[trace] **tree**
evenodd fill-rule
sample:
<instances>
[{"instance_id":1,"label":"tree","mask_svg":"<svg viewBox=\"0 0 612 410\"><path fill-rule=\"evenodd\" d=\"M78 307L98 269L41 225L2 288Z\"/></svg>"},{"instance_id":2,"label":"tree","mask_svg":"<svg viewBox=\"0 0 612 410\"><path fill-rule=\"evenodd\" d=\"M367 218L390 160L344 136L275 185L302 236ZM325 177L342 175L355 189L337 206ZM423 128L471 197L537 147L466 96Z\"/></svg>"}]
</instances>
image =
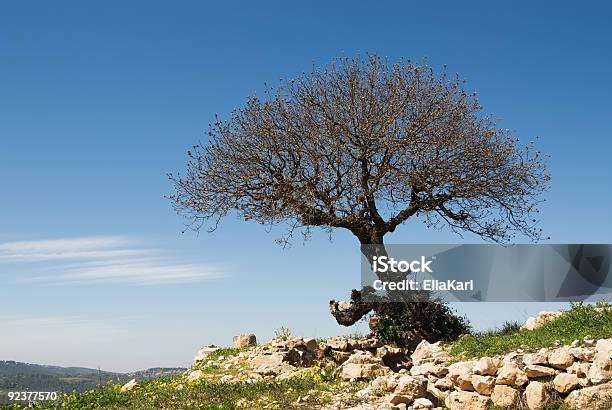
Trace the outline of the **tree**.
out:
<instances>
[{"instance_id":1,"label":"tree","mask_svg":"<svg viewBox=\"0 0 612 410\"><path fill-rule=\"evenodd\" d=\"M185 215L197 230L208 220L213 220L209 229L215 229L221 218L234 210L244 219L266 224L288 223L289 229L282 241L286 243L300 228L306 236L312 227L348 229L362 244L378 244L377 253L384 252L384 237L411 218L421 218L428 226L438 228L445 226L458 233L468 231L494 242L508 242L518 233L536 241L542 235L534 217L540 194L546 189L549 178L542 156L532 143L522 147L509 130L499 128L490 117L483 115L475 94L466 92L458 76L450 78L445 73L437 74L429 67L407 61L390 64L376 56L337 60L327 69L314 68L295 80L282 82L277 88L266 91L265 98L252 97L226 121L217 119L210 129L208 142L190 149L186 175L170 176L176 189L171 198L177 211ZM330 301L330 310L340 324L351 325L371 311L385 311L385 305L363 301L363 291L352 290L351 303L340 308L337 302ZM429 310L421 304L412 314Z\"/></svg>"}]
</instances>

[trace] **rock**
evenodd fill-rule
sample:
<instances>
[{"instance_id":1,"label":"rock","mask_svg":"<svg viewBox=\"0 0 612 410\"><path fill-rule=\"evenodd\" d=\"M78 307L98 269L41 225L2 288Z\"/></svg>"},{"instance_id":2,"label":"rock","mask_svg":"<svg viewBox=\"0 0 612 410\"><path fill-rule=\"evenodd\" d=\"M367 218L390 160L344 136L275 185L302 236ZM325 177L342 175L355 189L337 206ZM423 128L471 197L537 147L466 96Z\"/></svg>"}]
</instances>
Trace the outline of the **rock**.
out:
<instances>
[{"instance_id":1,"label":"rock","mask_svg":"<svg viewBox=\"0 0 612 410\"><path fill-rule=\"evenodd\" d=\"M612 401L612 382L608 383L584 388L572 391L565 400L565 403L577 410L593 410L599 408L603 408L601 406Z\"/></svg>"},{"instance_id":2,"label":"rock","mask_svg":"<svg viewBox=\"0 0 612 410\"><path fill-rule=\"evenodd\" d=\"M529 365L525 366L524 370L528 378L534 378L554 376L557 372L552 368L548 367L539 365Z\"/></svg>"},{"instance_id":3,"label":"rock","mask_svg":"<svg viewBox=\"0 0 612 410\"><path fill-rule=\"evenodd\" d=\"M496 374L498 367L498 361L495 360L489 357L482 357L475 363L472 369L472 372L477 375L489 375L493 376Z\"/></svg>"},{"instance_id":4,"label":"rock","mask_svg":"<svg viewBox=\"0 0 612 410\"><path fill-rule=\"evenodd\" d=\"M303 344L307 351L313 353L317 350L319 345L315 338L307 338L305 339L303 339Z\"/></svg>"},{"instance_id":5,"label":"rock","mask_svg":"<svg viewBox=\"0 0 612 410\"><path fill-rule=\"evenodd\" d=\"M331 354L335 362L340 365L344 363L351 356L350 352L341 351L337 350L333 350L332 349Z\"/></svg>"},{"instance_id":6,"label":"rock","mask_svg":"<svg viewBox=\"0 0 612 410\"><path fill-rule=\"evenodd\" d=\"M577 360L586 361L590 362L593 361L595 355L595 351L592 350L587 348L581 347L575 347L569 349L571 355L577 359Z\"/></svg>"},{"instance_id":7,"label":"rock","mask_svg":"<svg viewBox=\"0 0 612 410\"><path fill-rule=\"evenodd\" d=\"M299 348L304 347L304 342L303 338L296 336L290 336L285 340L281 340L281 345L289 349L295 348Z\"/></svg>"},{"instance_id":8,"label":"rock","mask_svg":"<svg viewBox=\"0 0 612 410\"><path fill-rule=\"evenodd\" d=\"M424 364L412 366L410 370L410 374L414 376L419 375L434 375L437 377L441 377L445 376L448 372L448 368L446 366L432 363L433 362L423 363Z\"/></svg>"},{"instance_id":9,"label":"rock","mask_svg":"<svg viewBox=\"0 0 612 410\"><path fill-rule=\"evenodd\" d=\"M409 353L408 349L388 346L386 345L376 349L376 356L381 358L386 366L391 368L394 372L398 372L411 367L412 363L408 354Z\"/></svg>"},{"instance_id":10,"label":"rock","mask_svg":"<svg viewBox=\"0 0 612 410\"><path fill-rule=\"evenodd\" d=\"M539 410L546 406L549 400L550 396L547 389L545 384L541 382L537 381L530 382L525 391L525 401L529 409L534 410Z\"/></svg>"},{"instance_id":11,"label":"rock","mask_svg":"<svg viewBox=\"0 0 612 410\"><path fill-rule=\"evenodd\" d=\"M369 399L373 391L371 385L360 390L355 393L355 396L364 400L365 400Z\"/></svg>"},{"instance_id":12,"label":"rock","mask_svg":"<svg viewBox=\"0 0 612 410\"><path fill-rule=\"evenodd\" d=\"M575 374L580 378L586 378L588 374L589 369L591 365L592 364L588 363L575 362L574 364L566 369L566 372Z\"/></svg>"},{"instance_id":13,"label":"rock","mask_svg":"<svg viewBox=\"0 0 612 410\"><path fill-rule=\"evenodd\" d=\"M399 394L394 393L390 396L389 396L388 400L390 404L396 406L394 407L399 407L399 405L407 406L405 405L411 402L409 398Z\"/></svg>"},{"instance_id":14,"label":"rock","mask_svg":"<svg viewBox=\"0 0 612 410\"><path fill-rule=\"evenodd\" d=\"M518 397L518 390L508 386L504 385L496 385L493 390L491 396L491 400L496 406L507 407L514 405L517 401Z\"/></svg>"},{"instance_id":15,"label":"rock","mask_svg":"<svg viewBox=\"0 0 612 410\"><path fill-rule=\"evenodd\" d=\"M379 376L371 382L371 387L375 390L379 390L383 392L390 392L394 391L398 384L400 375L396 374L388 374L390 375Z\"/></svg>"},{"instance_id":16,"label":"rock","mask_svg":"<svg viewBox=\"0 0 612 410\"><path fill-rule=\"evenodd\" d=\"M235 336L234 336L233 340L233 344L235 348L244 348L254 346L257 344L256 338L255 334L250 333L252 334L243 334Z\"/></svg>"},{"instance_id":17,"label":"rock","mask_svg":"<svg viewBox=\"0 0 612 410\"><path fill-rule=\"evenodd\" d=\"M120 391L123 392L127 392L132 390L138 387L139 385L136 379L132 379L126 383L121 387Z\"/></svg>"},{"instance_id":18,"label":"rock","mask_svg":"<svg viewBox=\"0 0 612 410\"><path fill-rule=\"evenodd\" d=\"M452 364L448 367L448 374L451 379L455 378L456 376L463 375L471 375L475 362L473 361L465 361L461 362L457 362Z\"/></svg>"},{"instance_id":19,"label":"rock","mask_svg":"<svg viewBox=\"0 0 612 410\"><path fill-rule=\"evenodd\" d=\"M506 363L499 371L496 381L497 384L502 385L513 385L519 387L527 383L528 382L528 378L524 371L519 368L518 365L511 363Z\"/></svg>"},{"instance_id":20,"label":"rock","mask_svg":"<svg viewBox=\"0 0 612 410\"><path fill-rule=\"evenodd\" d=\"M445 401L446 398L450 392L448 391L443 391L435 387L434 382L433 384L430 380L427 385L427 393L441 403Z\"/></svg>"},{"instance_id":21,"label":"rock","mask_svg":"<svg viewBox=\"0 0 612 410\"><path fill-rule=\"evenodd\" d=\"M534 330L559 317L563 313L558 311L542 311L538 313L537 317L529 317L523 326L521 326L521 330Z\"/></svg>"},{"instance_id":22,"label":"rock","mask_svg":"<svg viewBox=\"0 0 612 410\"><path fill-rule=\"evenodd\" d=\"M189 382L193 382L203 378L204 376L203 372L200 370L194 370L189 373L186 379Z\"/></svg>"},{"instance_id":23,"label":"rock","mask_svg":"<svg viewBox=\"0 0 612 410\"><path fill-rule=\"evenodd\" d=\"M284 357L282 353L275 352L271 354L263 354L252 357L249 361L249 365L254 372L265 376L269 375L273 375L275 376L279 374L283 371L283 365Z\"/></svg>"},{"instance_id":24,"label":"rock","mask_svg":"<svg viewBox=\"0 0 612 410\"><path fill-rule=\"evenodd\" d=\"M383 346L383 344L379 339L375 338L365 338L367 339L362 339L357 342L358 348L362 350L372 350Z\"/></svg>"},{"instance_id":25,"label":"rock","mask_svg":"<svg viewBox=\"0 0 612 410\"><path fill-rule=\"evenodd\" d=\"M534 330L536 327L536 318L534 317L528 317L528 318L524 324L519 328L522 330Z\"/></svg>"},{"instance_id":26,"label":"rock","mask_svg":"<svg viewBox=\"0 0 612 410\"><path fill-rule=\"evenodd\" d=\"M328 354L331 349L326 343L321 342L317 344L319 345L318 346L314 353L316 359L319 360L323 360L327 354Z\"/></svg>"},{"instance_id":27,"label":"rock","mask_svg":"<svg viewBox=\"0 0 612 410\"><path fill-rule=\"evenodd\" d=\"M464 362L459 362L451 364L448 368L448 376L459 389L467 391L473 391L474 389L472 385L472 369L475 363L474 361L466 361Z\"/></svg>"},{"instance_id":28,"label":"rock","mask_svg":"<svg viewBox=\"0 0 612 410\"><path fill-rule=\"evenodd\" d=\"M386 367L381 359L369 353L357 351L342 364L339 369L342 379L346 380L357 379L362 379L374 376L378 376L386 374L392 371L387 367Z\"/></svg>"},{"instance_id":29,"label":"rock","mask_svg":"<svg viewBox=\"0 0 612 410\"><path fill-rule=\"evenodd\" d=\"M590 382L594 384L600 384L607 381L611 379L610 372L606 371L602 369L598 366L592 363L589 368L587 373L587 377Z\"/></svg>"},{"instance_id":30,"label":"rock","mask_svg":"<svg viewBox=\"0 0 612 410\"><path fill-rule=\"evenodd\" d=\"M492 392L495 385L495 378L491 376L472 375L471 383L475 391L483 395L491 395Z\"/></svg>"},{"instance_id":31,"label":"rock","mask_svg":"<svg viewBox=\"0 0 612 410\"><path fill-rule=\"evenodd\" d=\"M341 337L332 337L326 341L326 343L332 350L347 351L349 350L349 343L348 339Z\"/></svg>"},{"instance_id":32,"label":"rock","mask_svg":"<svg viewBox=\"0 0 612 410\"><path fill-rule=\"evenodd\" d=\"M434 406L432 402L429 399L420 397L422 398L418 398L412 403L412 408L416 410L419 409L426 409L433 408Z\"/></svg>"},{"instance_id":33,"label":"rock","mask_svg":"<svg viewBox=\"0 0 612 410\"><path fill-rule=\"evenodd\" d=\"M380 375L385 374L389 371L386 367L380 365L372 364L357 364L351 363L349 364L343 365L341 375L342 379L347 380L358 380Z\"/></svg>"},{"instance_id":34,"label":"rock","mask_svg":"<svg viewBox=\"0 0 612 410\"><path fill-rule=\"evenodd\" d=\"M401 394L407 395L411 395L417 397L425 394L426 390L427 383L427 379L423 377L417 376L405 375L401 375L397 380L397 385L394 391Z\"/></svg>"},{"instance_id":35,"label":"rock","mask_svg":"<svg viewBox=\"0 0 612 410\"><path fill-rule=\"evenodd\" d=\"M434 381L434 386L439 389L444 390L449 390L453 388L454 387L454 383L450 378L446 377L442 378L441 378L435 382Z\"/></svg>"},{"instance_id":36,"label":"rock","mask_svg":"<svg viewBox=\"0 0 612 410\"><path fill-rule=\"evenodd\" d=\"M456 391L449 394L445 401L445 405L451 410L486 410L488 406L489 397L481 395L477 393L462 391Z\"/></svg>"},{"instance_id":37,"label":"rock","mask_svg":"<svg viewBox=\"0 0 612 410\"><path fill-rule=\"evenodd\" d=\"M415 377L407 375L404 375L399 378L397 386L394 391L395 394L400 395L404 398L401 402L408 404L416 399L425 395L427 388L427 379L420 377Z\"/></svg>"},{"instance_id":38,"label":"rock","mask_svg":"<svg viewBox=\"0 0 612 410\"><path fill-rule=\"evenodd\" d=\"M448 362L450 358L449 354L445 350L440 347L440 341L432 344L426 341L427 340L422 340L417 346L411 355L411 358L413 365L420 365L424 363L432 362L435 364L440 364Z\"/></svg>"},{"instance_id":39,"label":"rock","mask_svg":"<svg viewBox=\"0 0 612 410\"><path fill-rule=\"evenodd\" d=\"M541 348L538 352L525 354L523 356L523 363L526 365L539 365L548 364L548 360L549 350L545 348Z\"/></svg>"},{"instance_id":40,"label":"rock","mask_svg":"<svg viewBox=\"0 0 612 410\"><path fill-rule=\"evenodd\" d=\"M560 369L565 369L573 364L574 358L570 352L569 347L563 347L556 349L551 352L548 357L548 363L553 367Z\"/></svg>"},{"instance_id":41,"label":"rock","mask_svg":"<svg viewBox=\"0 0 612 410\"><path fill-rule=\"evenodd\" d=\"M456 387L460 389L460 390L469 391L473 391L475 390L473 385L472 384L472 374L467 374L463 375L463 374L456 377L455 382Z\"/></svg>"},{"instance_id":42,"label":"rock","mask_svg":"<svg viewBox=\"0 0 612 410\"><path fill-rule=\"evenodd\" d=\"M555 389L562 394L567 393L576 388L580 386L580 382L578 377L574 374L565 373L561 373L556 376L553 381L553 385Z\"/></svg>"},{"instance_id":43,"label":"rock","mask_svg":"<svg viewBox=\"0 0 612 410\"><path fill-rule=\"evenodd\" d=\"M596 352L593 359L593 363L589 369L588 376L592 383L597 384L612 380L612 339L601 339L597 341L595 348Z\"/></svg>"},{"instance_id":44,"label":"rock","mask_svg":"<svg viewBox=\"0 0 612 410\"><path fill-rule=\"evenodd\" d=\"M515 351L514 351L507 354L503 357L501 365L509 364L518 365L520 366L523 362L522 357L523 359L523 355Z\"/></svg>"},{"instance_id":45,"label":"rock","mask_svg":"<svg viewBox=\"0 0 612 410\"><path fill-rule=\"evenodd\" d=\"M297 349L293 348L292 348L287 351L281 353L283 356L283 361L287 362L291 364L296 364L301 362L301 351Z\"/></svg>"},{"instance_id":46,"label":"rock","mask_svg":"<svg viewBox=\"0 0 612 410\"><path fill-rule=\"evenodd\" d=\"M199 349L193 361L193 366L195 367L204 364L207 360L209 355L214 352L220 349L220 347L211 344L203 347Z\"/></svg>"}]
</instances>

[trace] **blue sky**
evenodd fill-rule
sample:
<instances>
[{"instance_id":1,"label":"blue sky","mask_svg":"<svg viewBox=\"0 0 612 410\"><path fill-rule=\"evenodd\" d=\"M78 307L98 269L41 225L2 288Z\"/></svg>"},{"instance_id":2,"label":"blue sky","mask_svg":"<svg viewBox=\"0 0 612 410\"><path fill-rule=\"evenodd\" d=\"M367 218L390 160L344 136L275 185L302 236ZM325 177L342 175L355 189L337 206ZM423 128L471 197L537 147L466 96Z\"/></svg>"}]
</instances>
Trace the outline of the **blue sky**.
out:
<instances>
[{"instance_id":1,"label":"blue sky","mask_svg":"<svg viewBox=\"0 0 612 410\"><path fill-rule=\"evenodd\" d=\"M555 243L610 243L612 227L609 154L612 150L611 7L604 2L580 6L570 2L359 2L337 1L290 5L286 2L37 2L3 1L0 8L0 171L2 177L0 228L0 359L125 370L156 366L186 365L201 344L229 344L234 334L251 330L264 340L283 324L298 334L318 336L346 333L327 313L327 300L346 297L359 282L358 243L345 232L337 232L331 243L320 233L309 243L283 250L272 241L281 233L230 217L215 235L180 233L184 226L163 196L172 191L165 174L183 169L188 147L205 137L206 128L216 112L224 118L248 96L262 91L264 82L274 84L282 77L294 77L314 64L328 64L332 58L374 51L392 60L401 57L427 61L431 66L462 74L469 90L476 90L484 108L525 142L538 136L541 149L551 155L552 188L542 209L542 227ZM506 319L521 319L545 306L534 304L473 304L457 308L470 316L477 328L497 325ZM479 238L425 230L419 223L409 223L388 238L391 243L420 243L479 242Z\"/></svg>"}]
</instances>

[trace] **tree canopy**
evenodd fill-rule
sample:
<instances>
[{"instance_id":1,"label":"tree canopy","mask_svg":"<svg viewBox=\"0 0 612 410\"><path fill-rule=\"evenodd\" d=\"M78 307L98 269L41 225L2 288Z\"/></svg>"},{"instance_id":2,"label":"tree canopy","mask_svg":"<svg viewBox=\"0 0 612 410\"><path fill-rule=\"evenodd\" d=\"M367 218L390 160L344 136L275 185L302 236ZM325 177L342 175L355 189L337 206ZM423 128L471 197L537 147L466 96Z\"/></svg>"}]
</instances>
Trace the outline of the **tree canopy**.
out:
<instances>
[{"instance_id":1,"label":"tree canopy","mask_svg":"<svg viewBox=\"0 0 612 410\"><path fill-rule=\"evenodd\" d=\"M208 142L191 148L185 175L171 176L175 190L171 198L177 210L188 217L196 229L209 219L213 230L221 219L233 210L246 220L255 220L263 224L289 223L289 237L295 228L321 227L325 229L344 228L353 233L363 245L383 243L383 237L411 218L420 217L431 227L447 226L456 232L469 231L491 241L508 242L518 233L536 241L541 235L536 216L539 194L546 189L549 179L542 156L532 143L522 146L508 129L499 128L492 118L483 114L475 94L464 91L464 82L457 76L450 77L444 72L437 74L431 67L406 61L391 64L375 55L365 58L339 59L328 68L315 68L294 80L281 82L279 86L266 92L264 98L251 97L226 120L216 120L210 127Z\"/></svg>"}]
</instances>

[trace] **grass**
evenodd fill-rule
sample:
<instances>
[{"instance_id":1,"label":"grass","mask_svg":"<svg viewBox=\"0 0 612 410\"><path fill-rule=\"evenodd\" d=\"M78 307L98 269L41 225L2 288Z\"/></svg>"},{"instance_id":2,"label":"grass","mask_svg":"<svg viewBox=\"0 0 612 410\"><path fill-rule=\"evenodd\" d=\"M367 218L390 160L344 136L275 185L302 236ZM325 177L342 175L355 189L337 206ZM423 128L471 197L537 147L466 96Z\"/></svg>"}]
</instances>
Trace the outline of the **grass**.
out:
<instances>
[{"instance_id":1,"label":"grass","mask_svg":"<svg viewBox=\"0 0 612 410\"><path fill-rule=\"evenodd\" d=\"M108 384L97 389L81 393L76 392L62 396L55 402L37 403L33 407L37 409L142 409L228 409L251 408L280 409L306 409L329 404L333 395L339 392L354 392L366 386L367 382L349 383L340 381L337 376L324 369L313 367L311 371L294 378L280 381L272 379L249 382L221 383L218 379L221 375L231 373L228 369L222 369L217 366L211 366L201 369L209 377L193 382L187 382L183 376L174 376L141 382L140 386L129 392L120 392L121 385ZM26 405L14 404L0 409L23 409ZM353 405L358 404L359 400L355 397ZM238 349L233 349L232 353L239 353Z\"/></svg>"},{"instance_id":2,"label":"grass","mask_svg":"<svg viewBox=\"0 0 612 410\"><path fill-rule=\"evenodd\" d=\"M358 340L367 337L365 336L367 335L362 332L358 331L354 331L341 336L347 339L349 339Z\"/></svg>"},{"instance_id":3,"label":"grass","mask_svg":"<svg viewBox=\"0 0 612 410\"><path fill-rule=\"evenodd\" d=\"M242 348L233 348L229 347L227 348L221 348L211 353L207 356L207 360L216 360L220 358L220 357L227 358L232 356L236 356L242 352L246 352L250 349L248 347Z\"/></svg>"},{"instance_id":4,"label":"grass","mask_svg":"<svg viewBox=\"0 0 612 410\"><path fill-rule=\"evenodd\" d=\"M556 319L533 331L525 331L519 330L515 323L507 323L500 329L464 336L450 345L450 354L456 358L471 358L503 354L519 348L527 350L536 350L543 347L553 346L557 340L562 344L569 344L576 340L588 336L595 339L612 337L612 304L600 304L596 306L602 309L597 310L595 305L573 304L569 310Z\"/></svg>"},{"instance_id":5,"label":"grass","mask_svg":"<svg viewBox=\"0 0 612 410\"><path fill-rule=\"evenodd\" d=\"M282 326L275 331L275 337L280 339L282 340L286 340L290 337L292 336L292 332L290 328L283 326Z\"/></svg>"},{"instance_id":6,"label":"grass","mask_svg":"<svg viewBox=\"0 0 612 410\"><path fill-rule=\"evenodd\" d=\"M58 408L69 409L198 409L227 409L250 408L279 409L308 409L331 404L332 396L341 393L354 393L367 385L369 381L357 382L341 382L333 368L325 369L314 367L294 378L283 380L240 381L232 383L220 383L221 376L228 374L247 377L247 360L239 359L229 368L222 367L220 361L249 349L223 348L210 355L212 365L200 367L205 377L196 382L187 382L183 374L141 382L139 387L129 392L120 392L120 385L108 384L87 392L66 394L60 397L59 401L33 404L33 408L44 409ZM531 350L552 346L557 342L568 344L575 340L588 336L594 339L612 337L612 304L600 304L597 310L594 305L573 304L571 309L556 319L533 331L521 331L517 323L509 322L502 325L499 329L465 336L449 345L451 354L456 359L470 358L502 354L519 348ZM549 408L567 409L559 397ZM0 409L20 409L26 406L13 404ZM360 400L355 398L349 403L343 403L349 407L359 404ZM522 401L512 409L521 410L527 409Z\"/></svg>"}]
</instances>

